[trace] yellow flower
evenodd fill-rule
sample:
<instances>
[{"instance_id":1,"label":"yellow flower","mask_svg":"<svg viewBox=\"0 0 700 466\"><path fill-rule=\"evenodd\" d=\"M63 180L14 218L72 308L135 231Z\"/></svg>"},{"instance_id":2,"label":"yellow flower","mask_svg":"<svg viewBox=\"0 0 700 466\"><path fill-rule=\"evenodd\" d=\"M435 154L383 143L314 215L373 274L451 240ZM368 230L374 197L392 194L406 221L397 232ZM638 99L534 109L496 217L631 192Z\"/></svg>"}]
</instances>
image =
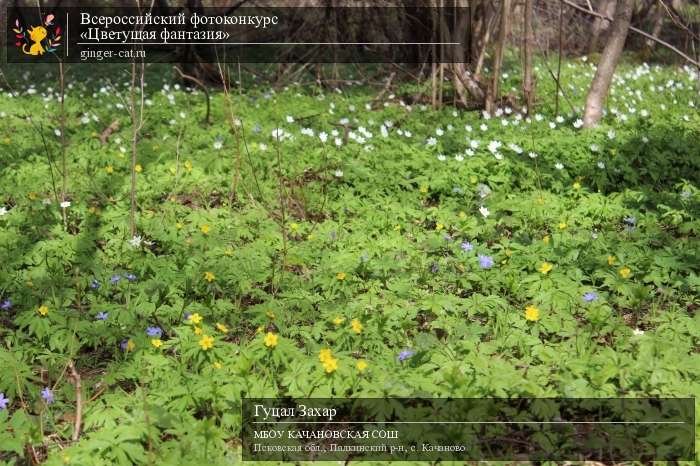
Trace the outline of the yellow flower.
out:
<instances>
[{"instance_id":1,"label":"yellow flower","mask_svg":"<svg viewBox=\"0 0 700 466\"><path fill-rule=\"evenodd\" d=\"M420 187L420 192L424 194L428 192L428 186L424 185Z\"/></svg>"},{"instance_id":2,"label":"yellow flower","mask_svg":"<svg viewBox=\"0 0 700 466\"><path fill-rule=\"evenodd\" d=\"M176 167L170 167L169 170L172 175L176 175L177 173L177 171Z\"/></svg>"},{"instance_id":3,"label":"yellow flower","mask_svg":"<svg viewBox=\"0 0 700 466\"><path fill-rule=\"evenodd\" d=\"M189 160L187 160L184 164L185 169L187 172L191 172L193 168L193 165L191 161Z\"/></svg>"},{"instance_id":4,"label":"yellow flower","mask_svg":"<svg viewBox=\"0 0 700 466\"><path fill-rule=\"evenodd\" d=\"M134 350L135 348L135 342L134 344L133 340L129 339L126 344L125 350L126 352L130 352Z\"/></svg>"},{"instance_id":5,"label":"yellow flower","mask_svg":"<svg viewBox=\"0 0 700 466\"><path fill-rule=\"evenodd\" d=\"M231 257L229 256L233 256L234 252L234 249L231 247L227 247L225 251L224 252L225 255Z\"/></svg>"},{"instance_id":6,"label":"yellow flower","mask_svg":"<svg viewBox=\"0 0 700 466\"><path fill-rule=\"evenodd\" d=\"M442 231L440 230L444 229L444 225L441 223L437 223L435 227L436 232L437 231Z\"/></svg>"},{"instance_id":7,"label":"yellow flower","mask_svg":"<svg viewBox=\"0 0 700 466\"><path fill-rule=\"evenodd\" d=\"M194 331L195 335L201 335L202 333L202 328L200 327L194 327Z\"/></svg>"},{"instance_id":8,"label":"yellow flower","mask_svg":"<svg viewBox=\"0 0 700 466\"><path fill-rule=\"evenodd\" d=\"M205 224L201 226L200 229L201 232L206 235L207 234L210 232L210 226L207 224Z\"/></svg>"},{"instance_id":9,"label":"yellow flower","mask_svg":"<svg viewBox=\"0 0 700 466\"><path fill-rule=\"evenodd\" d=\"M200 324L202 320L202 316L200 314L196 313L192 314L188 317L188 319L189 321L196 325Z\"/></svg>"},{"instance_id":10,"label":"yellow flower","mask_svg":"<svg viewBox=\"0 0 700 466\"><path fill-rule=\"evenodd\" d=\"M394 231L400 231L402 227L401 226L400 224L396 224L394 227Z\"/></svg>"},{"instance_id":11,"label":"yellow flower","mask_svg":"<svg viewBox=\"0 0 700 466\"><path fill-rule=\"evenodd\" d=\"M70 456L64 454L62 458L64 464L70 464L71 458Z\"/></svg>"},{"instance_id":12,"label":"yellow flower","mask_svg":"<svg viewBox=\"0 0 700 466\"><path fill-rule=\"evenodd\" d=\"M218 361L217 361L213 363L213 367L216 369L221 369L223 367L221 363Z\"/></svg>"},{"instance_id":13,"label":"yellow flower","mask_svg":"<svg viewBox=\"0 0 700 466\"><path fill-rule=\"evenodd\" d=\"M112 174L114 170L113 166L111 165L109 165L105 167L105 170L107 174Z\"/></svg>"},{"instance_id":14,"label":"yellow flower","mask_svg":"<svg viewBox=\"0 0 700 466\"><path fill-rule=\"evenodd\" d=\"M559 229L562 230L566 229L568 225L567 224L566 222L560 222L558 225Z\"/></svg>"},{"instance_id":15,"label":"yellow flower","mask_svg":"<svg viewBox=\"0 0 700 466\"><path fill-rule=\"evenodd\" d=\"M162 340L158 339L152 339L151 341L151 345L155 348L160 348L162 345Z\"/></svg>"},{"instance_id":16,"label":"yellow flower","mask_svg":"<svg viewBox=\"0 0 700 466\"><path fill-rule=\"evenodd\" d=\"M552 264L545 261L545 262L542 263L538 270L543 274L546 274L552 270L553 266Z\"/></svg>"},{"instance_id":17,"label":"yellow flower","mask_svg":"<svg viewBox=\"0 0 700 466\"><path fill-rule=\"evenodd\" d=\"M36 200L37 198L37 193L32 191L33 192L29 192L28 195L27 195L30 200Z\"/></svg>"},{"instance_id":18,"label":"yellow flower","mask_svg":"<svg viewBox=\"0 0 700 466\"><path fill-rule=\"evenodd\" d=\"M337 316L333 321L333 323L337 326L342 324L345 320L346 319L339 316Z\"/></svg>"},{"instance_id":19,"label":"yellow flower","mask_svg":"<svg viewBox=\"0 0 700 466\"><path fill-rule=\"evenodd\" d=\"M472 175L469 179L472 184L476 184L478 182L478 178Z\"/></svg>"},{"instance_id":20,"label":"yellow flower","mask_svg":"<svg viewBox=\"0 0 700 466\"><path fill-rule=\"evenodd\" d=\"M298 230L299 226L297 223L291 223L289 226L291 231L294 232L296 232Z\"/></svg>"},{"instance_id":21,"label":"yellow flower","mask_svg":"<svg viewBox=\"0 0 700 466\"><path fill-rule=\"evenodd\" d=\"M550 237L549 235L545 235L543 238L543 243L546 245L548 245L550 241Z\"/></svg>"},{"instance_id":22,"label":"yellow flower","mask_svg":"<svg viewBox=\"0 0 700 466\"><path fill-rule=\"evenodd\" d=\"M324 368L325 372L329 374L333 372L337 369L338 365L337 363L338 363L337 359L331 357L327 359L322 363Z\"/></svg>"},{"instance_id":23,"label":"yellow flower","mask_svg":"<svg viewBox=\"0 0 700 466\"><path fill-rule=\"evenodd\" d=\"M213 272L207 271L208 272L204 272L204 277L206 281L210 283L215 280L215 276Z\"/></svg>"},{"instance_id":24,"label":"yellow flower","mask_svg":"<svg viewBox=\"0 0 700 466\"><path fill-rule=\"evenodd\" d=\"M535 321L539 320L540 316L540 312L538 308L532 305L528 305L525 309L525 319L529 321Z\"/></svg>"},{"instance_id":25,"label":"yellow flower","mask_svg":"<svg viewBox=\"0 0 700 466\"><path fill-rule=\"evenodd\" d=\"M512 255L512 251L510 249L506 249L505 251L505 255L508 257L511 257Z\"/></svg>"},{"instance_id":26,"label":"yellow flower","mask_svg":"<svg viewBox=\"0 0 700 466\"><path fill-rule=\"evenodd\" d=\"M467 215L464 211L460 211L459 214L459 218L463 220L466 219Z\"/></svg>"},{"instance_id":27,"label":"yellow flower","mask_svg":"<svg viewBox=\"0 0 700 466\"><path fill-rule=\"evenodd\" d=\"M577 182L574 182L572 186L574 190L579 190L581 189L581 185L580 182L576 181Z\"/></svg>"},{"instance_id":28,"label":"yellow flower","mask_svg":"<svg viewBox=\"0 0 700 466\"><path fill-rule=\"evenodd\" d=\"M214 338L210 336L205 335L200 339L199 344L203 351L207 351L209 349L213 347L214 342Z\"/></svg>"},{"instance_id":29,"label":"yellow flower","mask_svg":"<svg viewBox=\"0 0 700 466\"><path fill-rule=\"evenodd\" d=\"M540 196L536 199L537 204L542 205L546 202L545 201L544 197Z\"/></svg>"},{"instance_id":30,"label":"yellow flower","mask_svg":"<svg viewBox=\"0 0 700 466\"><path fill-rule=\"evenodd\" d=\"M366 361L361 359L359 360L358 360L356 364L357 370L361 373L365 371L367 369L368 365Z\"/></svg>"},{"instance_id":31,"label":"yellow flower","mask_svg":"<svg viewBox=\"0 0 700 466\"><path fill-rule=\"evenodd\" d=\"M184 226L185 225L181 222L176 222L176 228L179 230L183 228Z\"/></svg>"},{"instance_id":32,"label":"yellow flower","mask_svg":"<svg viewBox=\"0 0 700 466\"><path fill-rule=\"evenodd\" d=\"M363 327L361 323L358 319L353 319L351 322L351 326L353 331L357 334L360 334L362 331Z\"/></svg>"},{"instance_id":33,"label":"yellow flower","mask_svg":"<svg viewBox=\"0 0 700 466\"><path fill-rule=\"evenodd\" d=\"M328 348L324 348L319 351L319 361L323 363L324 362L328 360L333 358L332 351L332 350Z\"/></svg>"},{"instance_id":34,"label":"yellow flower","mask_svg":"<svg viewBox=\"0 0 700 466\"><path fill-rule=\"evenodd\" d=\"M228 327L224 324L220 323L216 323L216 329L225 334L227 334L229 331Z\"/></svg>"},{"instance_id":35,"label":"yellow flower","mask_svg":"<svg viewBox=\"0 0 700 466\"><path fill-rule=\"evenodd\" d=\"M137 173L141 173L143 171L143 167L139 164L136 164L134 167L134 171Z\"/></svg>"},{"instance_id":36,"label":"yellow flower","mask_svg":"<svg viewBox=\"0 0 700 466\"><path fill-rule=\"evenodd\" d=\"M266 312L266 316L271 320L275 320L276 317L273 311L271 310L267 310Z\"/></svg>"},{"instance_id":37,"label":"yellow flower","mask_svg":"<svg viewBox=\"0 0 700 466\"><path fill-rule=\"evenodd\" d=\"M607 260L608 265L611 266L616 262L616 257L612 255L608 255Z\"/></svg>"},{"instance_id":38,"label":"yellow flower","mask_svg":"<svg viewBox=\"0 0 700 466\"><path fill-rule=\"evenodd\" d=\"M46 316L49 312L49 308L45 305L41 305L38 309L38 313L43 316Z\"/></svg>"},{"instance_id":39,"label":"yellow flower","mask_svg":"<svg viewBox=\"0 0 700 466\"><path fill-rule=\"evenodd\" d=\"M256 334L258 334L263 333L264 329L264 328L262 325L256 328Z\"/></svg>"},{"instance_id":40,"label":"yellow flower","mask_svg":"<svg viewBox=\"0 0 700 466\"><path fill-rule=\"evenodd\" d=\"M315 239L315 235L314 234L310 234L307 236L307 240L309 241L313 241L311 240Z\"/></svg>"},{"instance_id":41,"label":"yellow flower","mask_svg":"<svg viewBox=\"0 0 700 466\"><path fill-rule=\"evenodd\" d=\"M265 346L269 348L273 348L277 346L278 342L278 336L272 332L268 332L264 338L264 342Z\"/></svg>"},{"instance_id":42,"label":"yellow flower","mask_svg":"<svg viewBox=\"0 0 700 466\"><path fill-rule=\"evenodd\" d=\"M339 272L338 274L337 272L336 279L340 281L341 281L345 280L346 276L346 273L344 272Z\"/></svg>"},{"instance_id":43,"label":"yellow flower","mask_svg":"<svg viewBox=\"0 0 700 466\"><path fill-rule=\"evenodd\" d=\"M625 266L626 267L621 268L618 273L624 279L628 278L631 274L631 270L629 267Z\"/></svg>"}]
</instances>

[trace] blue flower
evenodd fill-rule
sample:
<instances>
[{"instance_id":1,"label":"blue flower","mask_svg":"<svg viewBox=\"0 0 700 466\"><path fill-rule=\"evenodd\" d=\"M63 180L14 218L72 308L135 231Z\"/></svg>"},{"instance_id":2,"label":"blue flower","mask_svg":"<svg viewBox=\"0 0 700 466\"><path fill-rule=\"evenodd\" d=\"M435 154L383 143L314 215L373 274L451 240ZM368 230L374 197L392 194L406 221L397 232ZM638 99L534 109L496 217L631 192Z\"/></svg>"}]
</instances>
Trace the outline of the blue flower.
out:
<instances>
[{"instance_id":1,"label":"blue flower","mask_svg":"<svg viewBox=\"0 0 700 466\"><path fill-rule=\"evenodd\" d=\"M114 284L118 283L121 279L121 276L117 274L116 274L112 276L110 280L111 283Z\"/></svg>"},{"instance_id":2,"label":"blue flower","mask_svg":"<svg viewBox=\"0 0 700 466\"><path fill-rule=\"evenodd\" d=\"M149 337L153 337L160 338L162 335L162 329L159 327L147 327L146 332Z\"/></svg>"},{"instance_id":3,"label":"blue flower","mask_svg":"<svg viewBox=\"0 0 700 466\"><path fill-rule=\"evenodd\" d=\"M478 255L480 267L483 269L490 269L494 264L493 258L491 256L483 255Z\"/></svg>"},{"instance_id":4,"label":"blue flower","mask_svg":"<svg viewBox=\"0 0 700 466\"><path fill-rule=\"evenodd\" d=\"M415 352L411 350L404 350L399 353L398 358L399 361L402 362L411 357L415 354Z\"/></svg>"},{"instance_id":5,"label":"blue flower","mask_svg":"<svg viewBox=\"0 0 700 466\"><path fill-rule=\"evenodd\" d=\"M0 410L6 409L8 404L10 400L7 397L6 399L4 393L0 392Z\"/></svg>"},{"instance_id":6,"label":"blue flower","mask_svg":"<svg viewBox=\"0 0 700 466\"><path fill-rule=\"evenodd\" d=\"M12 303L10 299L7 299L1 302L0 305L0 309L3 310L8 310L12 308Z\"/></svg>"},{"instance_id":7,"label":"blue flower","mask_svg":"<svg viewBox=\"0 0 700 466\"><path fill-rule=\"evenodd\" d=\"M590 302L594 301L598 299L598 297L597 293L593 292L588 292L583 295L583 300L586 302Z\"/></svg>"},{"instance_id":8,"label":"blue flower","mask_svg":"<svg viewBox=\"0 0 700 466\"><path fill-rule=\"evenodd\" d=\"M96 316L96 320L103 321L107 320L108 317L108 313L106 312L99 312Z\"/></svg>"},{"instance_id":9,"label":"blue flower","mask_svg":"<svg viewBox=\"0 0 700 466\"><path fill-rule=\"evenodd\" d=\"M460 246L463 251L468 252L472 251L474 248L474 247L470 242L466 241L464 242L462 242Z\"/></svg>"},{"instance_id":10,"label":"blue flower","mask_svg":"<svg viewBox=\"0 0 700 466\"><path fill-rule=\"evenodd\" d=\"M45 387L41 392L41 396L45 401L48 404L52 404L54 401L54 396L52 391L47 387Z\"/></svg>"},{"instance_id":11,"label":"blue flower","mask_svg":"<svg viewBox=\"0 0 700 466\"><path fill-rule=\"evenodd\" d=\"M125 275L124 273L124 278L128 280L130 282L136 281L137 279L136 275L130 273L126 273Z\"/></svg>"},{"instance_id":12,"label":"blue flower","mask_svg":"<svg viewBox=\"0 0 700 466\"><path fill-rule=\"evenodd\" d=\"M183 319L186 321L188 321L191 315L191 313L189 312L185 312L183 316Z\"/></svg>"},{"instance_id":13,"label":"blue flower","mask_svg":"<svg viewBox=\"0 0 700 466\"><path fill-rule=\"evenodd\" d=\"M445 234L443 237L444 240L448 242L451 242L453 240L451 236L449 234Z\"/></svg>"},{"instance_id":14,"label":"blue flower","mask_svg":"<svg viewBox=\"0 0 700 466\"><path fill-rule=\"evenodd\" d=\"M623 220L625 224L632 225L632 226L636 224L636 217L632 216L626 216Z\"/></svg>"},{"instance_id":15,"label":"blue flower","mask_svg":"<svg viewBox=\"0 0 700 466\"><path fill-rule=\"evenodd\" d=\"M98 280L93 278L90 284L90 288L94 290L95 290L99 289L101 285L99 281Z\"/></svg>"}]
</instances>

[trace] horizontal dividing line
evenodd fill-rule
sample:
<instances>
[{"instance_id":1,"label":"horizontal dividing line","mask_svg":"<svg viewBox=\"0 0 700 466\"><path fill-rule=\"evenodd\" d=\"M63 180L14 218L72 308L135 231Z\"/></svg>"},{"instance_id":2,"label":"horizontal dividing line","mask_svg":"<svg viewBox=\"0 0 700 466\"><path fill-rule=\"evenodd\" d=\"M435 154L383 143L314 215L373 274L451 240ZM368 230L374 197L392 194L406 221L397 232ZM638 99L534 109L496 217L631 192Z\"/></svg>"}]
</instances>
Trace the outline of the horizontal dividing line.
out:
<instances>
[{"instance_id":1,"label":"horizontal dividing line","mask_svg":"<svg viewBox=\"0 0 700 466\"><path fill-rule=\"evenodd\" d=\"M297 42L293 43L285 42L162 42L158 43L150 42L113 42L109 43L103 42L77 42L77 45L242 45L332 45L421 45L460 45L460 42L369 42Z\"/></svg>"},{"instance_id":2,"label":"horizontal dividing line","mask_svg":"<svg viewBox=\"0 0 700 466\"><path fill-rule=\"evenodd\" d=\"M687 424L683 421L347 421L349 422L341 421L253 421L252 424L677 424Z\"/></svg>"}]
</instances>

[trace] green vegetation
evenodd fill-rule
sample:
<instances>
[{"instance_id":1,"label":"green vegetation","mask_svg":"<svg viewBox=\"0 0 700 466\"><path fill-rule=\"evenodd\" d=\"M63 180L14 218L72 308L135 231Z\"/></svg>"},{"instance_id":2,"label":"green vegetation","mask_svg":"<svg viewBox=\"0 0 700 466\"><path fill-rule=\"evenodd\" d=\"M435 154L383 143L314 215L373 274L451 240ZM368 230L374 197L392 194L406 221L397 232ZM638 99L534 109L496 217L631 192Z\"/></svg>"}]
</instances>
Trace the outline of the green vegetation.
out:
<instances>
[{"instance_id":1,"label":"green vegetation","mask_svg":"<svg viewBox=\"0 0 700 466\"><path fill-rule=\"evenodd\" d=\"M354 85L337 90L301 85L277 89L250 81L232 91L233 124L222 92L212 92L212 125L203 124L204 96L160 79L168 73L153 65L147 72L145 123L138 145L137 238L129 235L131 131L127 109L130 77L125 68L104 67L110 75L86 77L91 70L76 65L68 70L66 96L66 201L61 208L61 133L55 74L39 67L14 73L0 102L0 465L30 464L32 458L50 465L225 465L239 461L240 401L243 396L376 397L532 397L700 396L700 242L700 122L697 74L688 69L626 64L618 70L605 119L597 130L579 129L580 108L593 72L589 62L573 60L563 63L561 117L554 115L554 86L543 64L536 70L539 101L531 120L506 107L490 118L449 108L437 112L410 100L418 85L403 84L375 100L377 89ZM519 85L518 71L510 69L502 84L505 93ZM102 145L99 136L116 119L121 125ZM76 373L80 376L82 400L76 403ZM78 442L71 442L76 424L82 426Z\"/></svg>"}]
</instances>

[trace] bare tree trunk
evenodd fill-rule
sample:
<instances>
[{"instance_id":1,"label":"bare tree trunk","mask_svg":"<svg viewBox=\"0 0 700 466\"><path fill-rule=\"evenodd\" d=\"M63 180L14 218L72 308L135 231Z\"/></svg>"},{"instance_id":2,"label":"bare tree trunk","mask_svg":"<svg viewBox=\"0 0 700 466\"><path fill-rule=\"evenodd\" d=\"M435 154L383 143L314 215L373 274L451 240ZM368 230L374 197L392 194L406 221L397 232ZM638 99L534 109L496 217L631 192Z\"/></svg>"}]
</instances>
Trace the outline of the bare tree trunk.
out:
<instances>
[{"instance_id":1,"label":"bare tree trunk","mask_svg":"<svg viewBox=\"0 0 700 466\"><path fill-rule=\"evenodd\" d=\"M603 51L587 97L584 113L584 127L589 128L597 125L602 116L603 105L608 93L617 64L621 55L629 28L634 4L634 0L617 0L614 16L607 44Z\"/></svg>"},{"instance_id":2,"label":"bare tree trunk","mask_svg":"<svg viewBox=\"0 0 700 466\"><path fill-rule=\"evenodd\" d=\"M654 6L654 10L653 25L651 35L655 37L659 37L663 24L665 13L663 6L661 4L657 4ZM653 50L656 44L652 39L647 39L646 43L648 50Z\"/></svg>"},{"instance_id":3,"label":"bare tree trunk","mask_svg":"<svg viewBox=\"0 0 700 466\"><path fill-rule=\"evenodd\" d=\"M597 52L599 40L602 34L607 31L609 27L609 23L601 18L595 17L592 27L590 40L588 46L588 54ZM615 9L616 0L603 0L601 3L600 13L605 16L612 16Z\"/></svg>"},{"instance_id":4,"label":"bare tree trunk","mask_svg":"<svg viewBox=\"0 0 700 466\"><path fill-rule=\"evenodd\" d=\"M532 112L534 102L533 67L533 49L534 37L532 24L533 6L533 0L525 0L524 17L524 42L523 87L523 92L527 108L528 115Z\"/></svg>"},{"instance_id":5,"label":"bare tree trunk","mask_svg":"<svg viewBox=\"0 0 700 466\"><path fill-rule=\"evenodd\" d=\"M499 93L500 77L501 71L507 33L510 4L510 0L502 0L501 9L501 13L499 33L494 60L492 83L490 97L489 101L487 103L487 112L492 113L495 109L495 104L499 97Z\"/></svg>"}]
</instances>

